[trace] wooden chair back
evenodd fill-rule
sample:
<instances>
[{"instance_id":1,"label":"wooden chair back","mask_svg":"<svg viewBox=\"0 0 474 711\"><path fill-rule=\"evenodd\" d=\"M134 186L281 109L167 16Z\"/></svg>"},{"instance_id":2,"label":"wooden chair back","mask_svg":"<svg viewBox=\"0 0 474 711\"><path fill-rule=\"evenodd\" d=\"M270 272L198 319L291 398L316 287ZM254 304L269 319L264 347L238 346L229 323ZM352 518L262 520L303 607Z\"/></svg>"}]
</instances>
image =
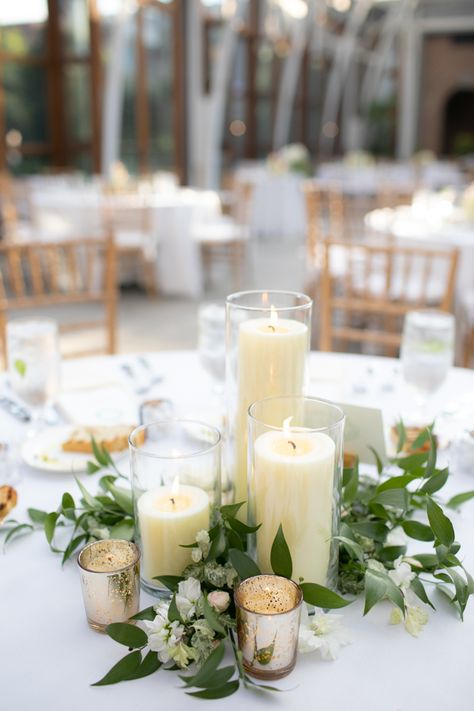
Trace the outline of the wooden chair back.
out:
<instances>
[{"instance_id":1,"label":"wooden chair back","mask_svg":"<svg viewBox=\"0 0 474 711\"><path fill-rule=\"evenodd\" d=\"M334 349L334 342L379 344L386 350L395 349L400 345L403 316L410 310L424 308L437 308L447 311L451 310L453 298L458 258L457 249L428 249L410 246L386 245L329 240L324 243L323 271L321 281L321 321L320 342L321 350L329 351ZM335 277L334 261L337 261L339 276Z\"/></svg>"},{"instance_id":2,"label":"wooden chair back","mask_svg":"<svg viewBox=\"0 0 474 711\"><path fill-rule=\"evenodd\" d=\"M67 355L83 355L100 352L114 353L116 343L116 252L113 238L109 236L105 238L89 238L49 242L38 242L21 243L7 242L0 244L0 331L4 357L6 352L5 329L7 319L11 312L61 307L76 304L97 304L103 307L103 317L94 321L69 323L59 327L61 333L101 328L105 331L104 347Z\"/></svg>"}]
</instances>

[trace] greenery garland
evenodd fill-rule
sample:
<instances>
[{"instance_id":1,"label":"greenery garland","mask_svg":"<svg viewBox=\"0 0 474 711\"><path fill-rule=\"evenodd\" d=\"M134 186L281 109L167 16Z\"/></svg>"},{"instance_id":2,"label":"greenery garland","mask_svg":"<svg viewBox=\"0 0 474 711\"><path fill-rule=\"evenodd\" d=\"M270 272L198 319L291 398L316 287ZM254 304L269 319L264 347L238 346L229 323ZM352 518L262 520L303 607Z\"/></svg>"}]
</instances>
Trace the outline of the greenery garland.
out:
<instances>
[{"instance_id":1,"label":"greenery garland","mask_svg":"<svg viewBox=\"0 0 474 711\"><path fill-rule=\"evenodd\" d=\"M408 631L417 633L415 598L435 609L426 587L439 589L461 617L474 590L474 581L462 564L453 526L436 497L449 479L449 470L437 468L437 443L430 426L414 441L408 454L403 454L406 438L405 427L399 422L397 454L386 469L375 451L378 479L360 475L357 461L343 473L338 587L341 594L358 595L363 593L365 598L364 615L378 602L387 599L393 604L392 622L404 621ZM208 532L202 531L191 544L193 563L184 570L182 576L159 576L159 580L170 592L171 599L143 610L133 618L133 624L119 623L109 625L107 632L111 638L129 648L129 652L95 685L105 685L146 676L160 669L186 669L194 663L195 674L181 677L187 693L200 698L221 698L235 692L241 684L249 688L272 689L246 676L234 636L235 620L232 591L237 582L260 572L256 563L247 553L247 540L259 527L249 527L236 518L241 503L221 507L216 513L216 522ZM134 540L135 530L132 496L130 488L120 485L123 478L108 452L93 442L94 460L87 465L89 473L108 470L99 480L99 492L94 496L76 479L82 497L78 506L70 493L64 493L57 509L51 512L29 509L30 523L6 522L6 544L16 536L36 528L42 528L52 551L62 554L63 565L79 547L90 541L108 537ZM325 610L344 607L352 601L320 585L300 580L305 602ZM271 550L271 562L274 573L291 578L293 564L281 525ZM452 497L445 505L454 509L474 496L474 490ZM60 550L54 541L59 528L67 528L71 533L67 546ZM431 546L430 552L407 553L408 538ZM235 663L221 668L226 640L230 641ZM147 632L135 624L140 619Z\"/></svg>"}]
</instances>

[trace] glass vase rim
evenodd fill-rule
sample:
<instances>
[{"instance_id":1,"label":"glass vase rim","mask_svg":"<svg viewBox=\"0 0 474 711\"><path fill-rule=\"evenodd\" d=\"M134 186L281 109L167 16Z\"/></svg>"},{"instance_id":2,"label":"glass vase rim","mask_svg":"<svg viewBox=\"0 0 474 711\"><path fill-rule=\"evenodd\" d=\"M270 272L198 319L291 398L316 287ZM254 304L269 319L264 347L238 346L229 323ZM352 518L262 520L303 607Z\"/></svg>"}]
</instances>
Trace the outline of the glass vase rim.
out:
<instances>
[{"instance_id":1,"label":"glass vase rim","mask_svg":"<svg viewBox=\"0 0 474 711\"><path fill-rule=\"evenodd\" d=\"M140 561L141 553L139 546L135 542L124 539L113 539L100 539L89 542L79 551L77 558L77 563L80 568L87 573L102 575L115 575L126 571L132 568ZM111 543L125 543L134 550L135 555L134 560L130 563L117 569L105 571L93 570L88 567L81 562L82 555L89 549L98 544Z\"/></svg>"},{"instance_id":2,"label":"glass vase rim","mask_svg":"<svg viewBox=\"0 0 474 711\"><path fill-rule=\"evenodd\" d=\"M311 396L299 395L283 395L279 396L272 396L254 401L248 408L248 417L254 422L264 426L267 430L280 432L284 429L283 424L279 426L271 425L267 423L262 419L257 417L252 413L252 409L257 405L272 401L294 400L305 401L322 404L328 406L339 413L339 418L334 422L329 425L325 425L318 427L304 427L305 431L311 433L324 432L340 426L344 423L346 417L342 408L333 402L325 399Z\"/></svg>"},{"instance_id":3,"label":"glass vase rim","mask_svg":"<svg viewBox=\"0 0 474 711\"><path fill-rule=\"evenodd\" d=\"M241 581L235 590L234 595L234 602L237 607L251 614L265 616L276 617L289 614L301 607L303 600L303 592L301 586L290 578L285 577L274 573L260 573L260 574L252 576ZM295 589L297 596L297 600L293 606L289 609L284 611L271 613L261 613L251 609L238 601L237 596L242 586L257 578L270 578L268 577L286 581L285 582L290 584Z\"/></svg>"},{"instance_id":4,"label":"glass vase rim","mask_svg":"<svg viewBox=\"0 0 474 711\"><path fill-rule=\"evenodd\" d=\"M292 312L311 309L314 300L309 296L299 291L271 289L269 290L245 290L229 294L226 298L226 305L246 311L253 312L272 312L272 304L269 302L268 306L252 306L239 303L236 303L236 299L245 296L264 294L272 294L289 296L290 295L301 299L301 303L297 305L277 307L273 306L274 310L281 312Z\"/></svg>"},{"instance_id":5,"label":"glass vase rim","mask_svg":"<svg viewBox=\"0 0 474 711\"><path fill-rule=\"evenodd\" d=\"M169 419L159 420L140 425L133 429L128 438L129 446L132 450L142 455L153 459L175 461L185 459L189 459L206 454L217 448L221 444L222 438L222 434L218 428L205 422L197 420L182 418L171 418ZM161 455L148 451L144 451L143 447L138 446L131 440L137 433L153 427L161 427L173 425L183 425L185 424L195 425L206 428L208 431L212 431L216 436L216 440L207 446L192 452L182 453L175 455Z\"/></svg>"}]
</instances>

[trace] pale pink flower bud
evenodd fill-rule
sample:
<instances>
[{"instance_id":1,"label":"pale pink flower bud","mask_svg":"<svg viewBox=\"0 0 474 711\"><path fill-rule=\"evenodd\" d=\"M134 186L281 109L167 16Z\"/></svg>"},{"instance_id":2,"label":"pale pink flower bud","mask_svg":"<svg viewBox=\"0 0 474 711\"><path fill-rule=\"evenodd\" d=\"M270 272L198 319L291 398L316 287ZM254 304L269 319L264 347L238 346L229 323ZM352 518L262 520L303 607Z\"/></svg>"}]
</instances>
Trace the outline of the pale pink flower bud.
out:
<instances>
[{"instance_id":1,"label":"pale pink flower bud","mask_svg":"<svg viewBox=\"0 0 474 711\"><path fill-rule=\"evenodd\" d=\"M219 613L224 612L228 607L230 603L230 597L228 593L224 591L212 591L208 596L208 601L211 606Z\"/></svg>"}]
</instances>

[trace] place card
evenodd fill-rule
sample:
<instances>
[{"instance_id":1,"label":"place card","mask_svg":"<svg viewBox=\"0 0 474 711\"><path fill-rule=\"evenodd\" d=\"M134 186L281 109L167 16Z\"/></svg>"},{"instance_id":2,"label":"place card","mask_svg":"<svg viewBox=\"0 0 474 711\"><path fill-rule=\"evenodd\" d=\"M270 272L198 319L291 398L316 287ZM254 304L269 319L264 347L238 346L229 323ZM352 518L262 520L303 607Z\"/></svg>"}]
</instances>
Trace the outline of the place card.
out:
<instances>
[{"instance_id":1,"label":"place card","mask_svg":"<svg viewBox=\"0 0 474 711\"><path fill-rule=\"evenodd\" d=\"M360 463L376 464L375 459L373 454L368 445L372 447L376 450L384 464L388 462L387 454L382 411L376 408L361 406L345 403L337 403L344 413L346 418L344 430L344 452L358 455Z\"/></svg>"}]
</instances>

